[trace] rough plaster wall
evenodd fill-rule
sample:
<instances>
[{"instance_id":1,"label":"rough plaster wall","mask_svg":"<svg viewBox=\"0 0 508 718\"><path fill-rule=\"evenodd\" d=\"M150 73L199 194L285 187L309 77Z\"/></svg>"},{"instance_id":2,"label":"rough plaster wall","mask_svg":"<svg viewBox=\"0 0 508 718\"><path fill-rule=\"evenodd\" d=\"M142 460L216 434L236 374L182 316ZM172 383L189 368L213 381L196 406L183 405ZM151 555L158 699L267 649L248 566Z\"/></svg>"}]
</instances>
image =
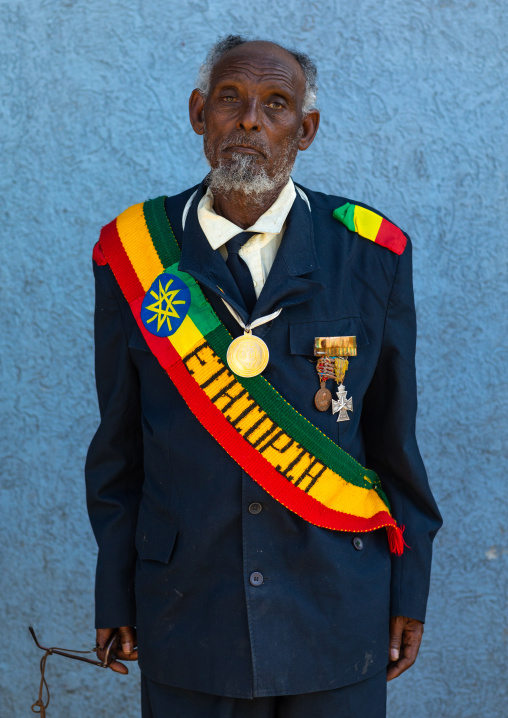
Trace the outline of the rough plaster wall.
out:
<instances>
[{"instance_id":1,"label":"rough plaster wall","mask_svg":"<svg viewBox=\"0 0 508 718\"><path fill-rule=\"evenodd\" d=\"M272 2L125 0L25 0L0 3L1 120L3 170L0 175L2 323L2 378L1 595L3 622L0 664L0 716L28 716L38 680L38 654L25 628L32 622L43 641L79 648L93 644L92 615L95 547L85 512L82 468L87 445L97 424L92 361L93 288L89 253L101 226L132 202L182 189L200 180L205 171L199 142L186 123L186 101L208 42L228 31L266 34L311 52L319 63L322 124L317 140L299 162L295 177L312 188L346 194L377 206L412 235L415 246L415 289L419 321L418 368L420 387L419 436L433 486L447 523L436 541L436 558L425 639L417 666L389 687L389 715L419 718L498 718L505 715L502 685L506 678L506 645L501 618L506 607L506 538L501 520L506 493L501 453L507 405L501 390L506 352L506 154L507 6L504 0L425 0L289 1L276 8ZM49 715L58 717L121 714L129 718L139 715L137 669L126 679L54 656L49 662L48 679L55 692Z\"/></svg>"}]
</instances>

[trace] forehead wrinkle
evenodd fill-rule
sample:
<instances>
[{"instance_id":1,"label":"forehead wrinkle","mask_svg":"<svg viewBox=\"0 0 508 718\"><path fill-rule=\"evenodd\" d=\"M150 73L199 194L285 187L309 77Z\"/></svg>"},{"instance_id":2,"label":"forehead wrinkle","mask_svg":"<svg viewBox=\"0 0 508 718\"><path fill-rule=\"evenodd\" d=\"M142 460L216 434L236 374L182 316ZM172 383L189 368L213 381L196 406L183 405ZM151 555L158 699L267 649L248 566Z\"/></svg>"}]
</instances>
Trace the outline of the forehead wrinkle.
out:
<instances>
[{"instance_id":1,"label":"forehead wrinkle","mask_svg":"<svg viewBox=\"0 0 508 718\"><path fill-rule=\"evenodd\" d=\"M290 68L275 62L265 63L264 69L259 62L254 63L248 60L238 59L239 60L229 61L226 67L217 69L213 84L233 80L235 75L245 77L257 83L265 82L277 84L281 83L287 86L288 89L295 90L296 86L294 75Z\"/></svg>"}]
</instances>

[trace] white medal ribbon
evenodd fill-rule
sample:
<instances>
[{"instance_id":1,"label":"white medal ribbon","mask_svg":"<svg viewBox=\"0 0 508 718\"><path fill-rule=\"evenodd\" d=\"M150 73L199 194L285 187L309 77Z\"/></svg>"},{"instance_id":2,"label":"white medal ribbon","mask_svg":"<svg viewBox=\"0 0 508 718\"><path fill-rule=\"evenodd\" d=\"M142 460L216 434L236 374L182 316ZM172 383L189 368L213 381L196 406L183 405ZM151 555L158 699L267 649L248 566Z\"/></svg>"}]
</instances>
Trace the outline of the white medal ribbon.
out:
<instances>
[{"instance_id":1,"label":"white medal ribbon","mask_svg":"<svg viewBox=\"0 0 508 718\"><path fill-rule=\"evenodd\" d=\"M282 308L280 308L271 314L260 317L250 324L246 325L243 321L240 315L236 311L225 299L221 297L222 300L232 315L243 329L246 333L250 334L253 329L266 323L276 318L282 312Z\"/></svg>"}]
</instances>

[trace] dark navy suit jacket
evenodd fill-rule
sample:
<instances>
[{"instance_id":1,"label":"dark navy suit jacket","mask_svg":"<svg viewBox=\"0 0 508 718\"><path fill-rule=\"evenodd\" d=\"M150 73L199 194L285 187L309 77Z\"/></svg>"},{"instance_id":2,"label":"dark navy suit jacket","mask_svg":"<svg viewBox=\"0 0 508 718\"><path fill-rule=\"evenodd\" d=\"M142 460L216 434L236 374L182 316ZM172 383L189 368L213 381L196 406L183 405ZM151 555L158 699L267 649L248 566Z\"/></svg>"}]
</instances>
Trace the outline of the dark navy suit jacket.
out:
<instances>
[{"instance_id":1,"label":"dark navy suit jacket","mask_svg":"<svg viewBox=\"0 0 508 718\"><path fill-rule=\"evenodd\" d=\"M357 460L378 472L409 547L400 558L389 553L385 529L361 535L362 544L352 534L317 528L277 503L225 453L194 417L148 348L108 266L96 266L96 375L101 421L88 453L86 471L89 513L99 548L96 583L96 627L137 625L141 670L153 680L188 689L241 698L328 690L359 681L385 668L388 661L388 616L401 615L424 620L429 583L432 539L441 523L415 439L416 391L414 358L416 333L410 242L401 257L359 236L332 218L332 211L347 200L306 190L312 211L298 194L289 215L283 240L251 319L284 308L277 319L254 330L268 345L271 359L263 375L294 407ZM240 295L219 252L212 250L197 222L196 207L205 187L199 186L183 232L181 212L196 187L166 200L166 210L182 250L180 268L194 276L233 337L243 333L220 299L223 295L245 316ZM355 406L349 421L338 423L331 411L318 412L312 399L319 385L312 354L315 336L356 335L359 355L350 360L345 384ZM248 578L255 571L263 573L263 585L252 586ZM254 515L248 511L251 502L261 503L262 511Z\"/></svg>"}]
</instances>

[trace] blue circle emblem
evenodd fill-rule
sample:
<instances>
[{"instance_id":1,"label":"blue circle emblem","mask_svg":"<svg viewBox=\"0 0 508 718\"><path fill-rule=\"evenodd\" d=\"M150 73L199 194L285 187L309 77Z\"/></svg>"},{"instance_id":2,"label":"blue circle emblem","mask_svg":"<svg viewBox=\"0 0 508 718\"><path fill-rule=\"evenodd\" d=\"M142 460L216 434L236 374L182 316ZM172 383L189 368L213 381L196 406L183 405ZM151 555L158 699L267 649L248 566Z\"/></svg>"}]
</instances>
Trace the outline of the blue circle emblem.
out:
<instances>
[{"instance_id":1,"label":"blue circle emblem","mask_svg":"<svg viewBox=\"0 0 508 718\"><path fill-rule=\"evenodd\" d=\"M160 337L169 337L177 331L189 310L191 302L191 297L189 288L180 278L173 274L163 273L157 277L146 294L141 306L141 319L146 329L151 333Z\"/></svg>"}]
</instances>

